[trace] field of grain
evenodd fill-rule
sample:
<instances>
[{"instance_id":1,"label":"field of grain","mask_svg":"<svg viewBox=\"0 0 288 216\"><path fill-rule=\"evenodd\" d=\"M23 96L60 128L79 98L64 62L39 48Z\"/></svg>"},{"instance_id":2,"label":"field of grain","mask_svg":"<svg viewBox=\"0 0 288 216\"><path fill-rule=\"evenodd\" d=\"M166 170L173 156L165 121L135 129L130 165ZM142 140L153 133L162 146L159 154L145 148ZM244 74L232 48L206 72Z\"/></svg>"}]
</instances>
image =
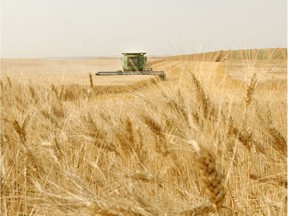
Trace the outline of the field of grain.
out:
<instances>
[{"instance_id":1,"label":"field of grain","mask_svg":"<svg viewBox=\"0 0 288 216\"><path fill-rule=\"evenodd\" d=\"M133 76L99 77L94 75L96 71L117 70L121 68L120 59L1 59L1 156L0 160L1 192L1 215L133 215L137 216L174 215L287 215L287 61L287 53L281 50L267 52L257 51L224 53L224 51L207 54L150 59L153 70L164 70L167 74L167 82L151 76ZM242 54L251 52L255 58Z\"/></svg>"}]
</instances>

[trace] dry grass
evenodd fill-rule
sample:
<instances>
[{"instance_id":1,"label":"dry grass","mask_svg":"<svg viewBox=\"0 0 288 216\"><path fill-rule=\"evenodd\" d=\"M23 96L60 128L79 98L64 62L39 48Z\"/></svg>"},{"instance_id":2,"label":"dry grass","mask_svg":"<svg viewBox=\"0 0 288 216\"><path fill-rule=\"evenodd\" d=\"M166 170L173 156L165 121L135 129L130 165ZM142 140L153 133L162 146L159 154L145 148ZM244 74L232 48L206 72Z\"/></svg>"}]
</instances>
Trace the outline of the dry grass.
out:
<instances>
[{"instance_id":1,"label":"dry grass","mask_svg":"<svg viewBox=\"0 0 288 216\"><path fill-rule=\"evenodd\" d=\"M207 62L155 61L155 68L167 67L168 81L162 82L156 79L140 80L128 85L99 86L94 77L86 73L86 85L41 85L33 83L22 83L12 78L1 76L1 215L205 215L287 215L287 170L286 83L280 80L273 84L268 80L261 80L258 74L250 76L250 81L235 80L224 74L223 63Z\"/></svg>"}]
</instances>

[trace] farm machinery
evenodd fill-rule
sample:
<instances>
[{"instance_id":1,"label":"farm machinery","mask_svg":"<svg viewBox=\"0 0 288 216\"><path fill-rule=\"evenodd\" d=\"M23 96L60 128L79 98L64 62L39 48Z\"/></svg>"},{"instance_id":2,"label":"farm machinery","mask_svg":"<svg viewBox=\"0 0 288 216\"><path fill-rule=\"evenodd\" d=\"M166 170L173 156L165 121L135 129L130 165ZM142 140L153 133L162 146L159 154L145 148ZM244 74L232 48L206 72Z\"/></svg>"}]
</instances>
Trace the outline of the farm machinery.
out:
<instances>
[{"instance_id":1,"label":"farm machinery","mask_svg":"<svg viewBox=\"0 0 288 216\"><path fill-rule=\"evenodd\" d=\"M124 75L154 75L159 76L160 79L165 80L166 80L166 75L164 71L153 71L147 64L147 57L146 57L144 52L140 52L138 53L122 53L123 57L122 58L122 66L123 70L114 71L98 72L94 75L101 76Z\"/></svg>"}]
</instances>

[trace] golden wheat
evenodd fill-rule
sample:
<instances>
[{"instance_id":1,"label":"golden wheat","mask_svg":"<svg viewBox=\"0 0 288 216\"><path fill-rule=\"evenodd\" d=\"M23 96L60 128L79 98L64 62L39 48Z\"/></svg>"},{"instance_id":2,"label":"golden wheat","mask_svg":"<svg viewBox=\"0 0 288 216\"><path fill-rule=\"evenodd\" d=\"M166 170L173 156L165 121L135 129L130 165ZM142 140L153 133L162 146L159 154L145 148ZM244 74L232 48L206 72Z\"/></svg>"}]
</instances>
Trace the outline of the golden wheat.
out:
<instances>
[{"instance_id":1,"label":"golden wheat","mask_svg":"<svg viewBox=\"0 0 288 216\"><path fill-rule=\"evenodd\" d=\"M220 98L219 94L213 94L219 87L210 87L211 81L204 79L206 71L194 62L186 62L196 66L182 73L193 78L185 80L185 84L175 85L175 80L160 82L154 79L129 86L98 86L94 80L92 92L90 76L86 79L86 86L57 84L42 86L21 83L9 77L1 82L1 215L192 215L286 215L287 211L287 178L286 151L287 147L286 120L286 99L283 92L286 88L278 89L278 85L284 87L283 82L268 83L256 81L256 77L252 77L246 89L243 82L235 87L234 83L224 86L232 89L227 98ZM218 52L204 57L221 61L227 53ZM192 151L186 144L192 139L197 141ZM247 51L247 57L258 54ZM236 58L231 50L229 58ZM158 65L170 63L168 59ZM199 72L204 74L200 80ZM262 95L272 95L267 98Z\"/></svg>"}]
</instances>

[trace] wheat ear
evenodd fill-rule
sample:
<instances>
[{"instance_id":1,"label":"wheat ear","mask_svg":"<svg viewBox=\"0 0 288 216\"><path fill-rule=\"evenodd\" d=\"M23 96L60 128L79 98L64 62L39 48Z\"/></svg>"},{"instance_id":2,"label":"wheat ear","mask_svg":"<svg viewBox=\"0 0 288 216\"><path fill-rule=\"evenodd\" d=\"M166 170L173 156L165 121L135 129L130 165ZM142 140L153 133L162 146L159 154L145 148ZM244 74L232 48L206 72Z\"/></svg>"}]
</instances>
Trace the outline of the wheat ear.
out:
<instances>
[{"instance_id":1,"label":"wheat ear","mask_svg":"<svg viewBox=\"0 0 288 216\"><path fill-rule=\"evenodd\" d=\"M245 106L247 107L251 104L252 100L252 96L255 90L257 83L257 77L255 73L254 73L251 78L249 83L246 88L245 102Z\"/></svg>"},{"instance_id":2,"label":"wheat ear","mask_svg":"<svg viewBox=\"0 0 288 216\"><path fill-rule=\"evenodd\" d=\"M200 169L201 175L201 180L203 183L204 188L205 186L205 191L208 197L210 202L214 207L217 213L218 213L222 206L226 193L225 189L223 185L223 176L216 168L216 161L214 155L207 149L202 146L198 145L197 141L192 141L191 145L192 144L196 152L196 154L198 165Z\"/></svg>"},{"instance_id":3,"label":"wheat ear","mask_svg":"<svg viewBox=\"0 0 288 216\"><path fill-rule=\"evenodd\" d=\"M93 82L93 78L91 73L89 73L89 85L93 90L94 85Z\"/></svg>"},{"instance_id":4,"label":"wheat ear","mask_svg":"<svg viewBox=\"0 0 288 216\"><path fill-rule=\"evenodd\" d=\"M217 115L215 107L213 105L209 99L209 98L206 94L200 82L196 77L195 74L191 73L191 75L192 81L195 86L196 92L196 97L197 99L200 103L202 107L204 116L205 119L214 120L216 119L216 115Z\"/></svg>"}]
</instances>

